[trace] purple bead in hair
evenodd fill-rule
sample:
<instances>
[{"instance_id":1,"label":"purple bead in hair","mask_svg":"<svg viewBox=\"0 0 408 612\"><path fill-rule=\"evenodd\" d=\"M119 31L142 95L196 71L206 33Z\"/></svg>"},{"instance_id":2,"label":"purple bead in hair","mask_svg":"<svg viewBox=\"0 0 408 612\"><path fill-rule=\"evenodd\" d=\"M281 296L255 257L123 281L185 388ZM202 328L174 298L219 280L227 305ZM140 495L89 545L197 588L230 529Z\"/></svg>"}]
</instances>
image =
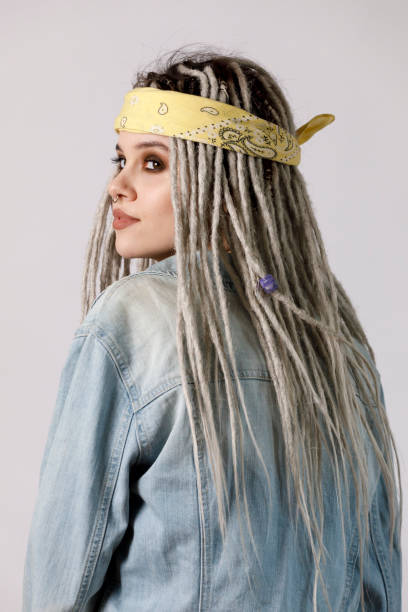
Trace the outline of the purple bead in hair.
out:
<instances>
[{"instance_id":1,"label":"purple bead in hair","mask_svg":"<svg viewBox=\"0 0 408 612\"><path fill-rule=\"evenodd\" d=\"M267 274L264 278L260 278L259 283L265 292L269 294L278 288L278 285L276 281L271 274Z\"/></svg>"}]
</instances>

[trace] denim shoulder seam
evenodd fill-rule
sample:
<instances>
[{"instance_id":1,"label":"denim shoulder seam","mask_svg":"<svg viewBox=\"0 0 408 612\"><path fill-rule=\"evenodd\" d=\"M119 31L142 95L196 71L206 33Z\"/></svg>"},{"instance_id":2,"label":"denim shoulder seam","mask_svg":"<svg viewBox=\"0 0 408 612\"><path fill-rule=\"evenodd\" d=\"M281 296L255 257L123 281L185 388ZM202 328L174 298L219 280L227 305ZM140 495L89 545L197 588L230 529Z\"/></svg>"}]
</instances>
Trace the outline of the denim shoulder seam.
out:
<instances>
[{"instance_id":1,"label":"denim shoulder seam","mask_svg":"<svg viewBox=\"0 0 408 612\"><path fill-rule=\"evenodd\" d=\"M129 276L145 275L168 276L177 279L178 277L177 272L170 270L162 271L164 270L151 270L147 269L133 274ZM237 292L233 283L233 282L221 276L222 283L226 289L236 294Z\"/></svg>"},{"instance_id":2,"label":"denim shoulder seam","mask_svg":"<svg viewBox=\"0 0 408 612\"><path fill-rule=\"evenodd\" d=\"M75 338L86 336L90 334L97 338L102 343L113 359L125 385L130 398L133 411L138 411L159 396L181 383L181 376L166 378L153 387L148 389L142 394L132 378L129 366L124 358L118 345L113 337L94 321L80 327L75 334ZM247 368L238 370L239 380L246 380L253 379L268 382L272 382L269 372L262 368ZM193 384L193 380L188 377L187 384ZM229 372L233 381L235 378L233 372ZM223 381L224 377L220 375L219 382Z\"/></svg>"},{"instance_id":3,"label":"denim shoulder seam","mask_svg":"<svg viewBox=\"0 0 408 612\"><path fill-rule=\"evenodd\" d=\"M110 293L106 299L106 303L113 296L120 287L128 282L133 278L142 275L146 273L152 274L166 274L162 272L150 272L146 271L142 271L133 273L119 279L118 279L103 289L94 299L89 309L90 311L94 305L101 297L107 293L109 289L111 289ZM172 275L171 272L167 274Z\"/></svg>"},{"instance_id":4,"label":"denim shoulder seam","mask_svg":"<svg viewBox=\"0 0 408 612\"><path fill-rule=\"evenodd\" d=\"M83 332L75 334L74 339L79 338L86 337L91 334L104 348L109 355L113 362L124 387L130 404L130 414L134 414L136 411L136 403L131 391L134 386L129 372L129 368L127 366L127 377L131 382L131 386L129 387L124 374L115 356L115 353L120 354L117 346L114 353L107 342L90 328L87 333ZM136 439L138 446L139 455L142 456L142 446L136 431ZM125 364L125 360L123 358L120 363Z\"/></svg>"},{"instance_id":5,"label":"denim shoulder seam","mask_svg":"<svg viewBox=\"0 0 408 612\"><path fill-rule=\"evenodd\" d=\"M170 270L152 270L146 269L146 270L135 272L115 281L115 285L114 289L108 297L107 300L116 292L116 289L120 287L127 282L134 278L142 276L158 276L166 278L171 278L177 280L178 276L177 272ZM234 293L237 293L233 282L223 277L222 276L221 280L226 289L227 289ZM94 304L113 284L113 283L100 292L99 294L95 299L91 306L91 309Z\"/></svg>"},{"instance_id":6,"label":"denim shoulder seam","mask_svg":"<svg viewBox=\"0 0 408 612\"><path fill-rule=\"evenodd\" d=\"M135 407L137 403L138 397L133 379L130 373L130 368L114 338L101 327L94 322L92 322L86 327L81 327L75 334L74 338L85 337L92 335L104 348L111 358L125 387L131 406L131 412L135 412Z\"/></svg>"},{"instance_id":7,"label":"denim shoulder seam","mask_svg":"<svg viewBox=\"0 0 408 612\"><path fill-rule=\"evenodd\" d=\"M106 299L106 303L112 297L121 286L125 284L131 279L143 273L144 272L136 272L118 279L103 289L95 298L91 305L89 311L93 306L104 294L108 293L109 288L111 290L110 293Z\"/></svg>"}]
</instances>

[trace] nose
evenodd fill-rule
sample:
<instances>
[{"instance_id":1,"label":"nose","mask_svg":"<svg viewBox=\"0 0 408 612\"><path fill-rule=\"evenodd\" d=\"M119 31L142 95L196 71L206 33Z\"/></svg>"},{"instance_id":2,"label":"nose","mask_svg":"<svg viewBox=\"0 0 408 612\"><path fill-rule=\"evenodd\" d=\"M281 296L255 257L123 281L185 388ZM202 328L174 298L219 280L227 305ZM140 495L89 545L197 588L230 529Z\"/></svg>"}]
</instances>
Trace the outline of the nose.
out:
<instances>
[{"instance_id":1,"label":"nose","mask_svg":"<svg viewBox=\"0 0 408 612\"><path fill-rule=\"evenodd\" d=\"M131 182L127 180L126 176L124 176L124 170L123 170L112 179L108 188L108 192L111 197L113 201L117 201L120 196L130 200L135 200L137 196L135 189Z\"/></svg>"}]
</instances>

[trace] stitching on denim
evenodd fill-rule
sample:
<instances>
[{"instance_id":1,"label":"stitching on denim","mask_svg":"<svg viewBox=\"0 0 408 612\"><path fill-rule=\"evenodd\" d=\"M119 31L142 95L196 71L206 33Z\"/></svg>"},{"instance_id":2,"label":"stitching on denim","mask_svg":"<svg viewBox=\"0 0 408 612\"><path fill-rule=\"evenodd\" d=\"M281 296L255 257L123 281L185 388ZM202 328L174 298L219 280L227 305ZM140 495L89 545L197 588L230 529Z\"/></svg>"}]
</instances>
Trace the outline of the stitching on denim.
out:
<instances>
[{"instance_id":1,"label":"stitching on denim","mask_svg":"<svg viewBox=\"0 0 408 612\"><path fill-rule=\"evenodd\" d=\"M174 271L170 270L162 271L155 271L147 269L143 271L134 273L126 278L129 278L141 275L147 275L168 276L177 279L178 277L178 273ZM237 292L234 285L232 281L228 280L223 275L221 278L223 284L225 288L231 292L236 294Z\"/></svg>"},{"instance_id":2,"label":"stitching on denim","mask_svg":"<svg viewBox=\"0 0 408 612\"><path fill-rule=\"evenodd\" d=\"M182 385L181 376L174 377L168 378L166 380L160 383L141 395L135 403L135 411L139 412L162 395L173 389ZM256 370L239 370L239 380L257 380L270 383L272 380L269 375L262 376L264 371ZM188 377L187 384L194 385L194 381ZM219 380L223 382L224 378L220 376ZM214 379L210 379L209 382L214 383ZM235 380L234 375L231 379Z\"/></svg>"},{"instance_id":3,"label":"stitching on denim","mask_svg":"<svg viewBox=\"0 0 408 612\"><path fill-rule=\"evenodd\" d=\"M97 509L95 522L92 534L90 538L87 557L76 601L73 608L74 611L80 611L85 603L85 598L87 594L95 572L103 545L108 520L108 516L121 466L124 453L129 436L130 427L135 414L132 412L126 415L127 422L123 414L117 438L114 445L109 462L109 466L106 473Z\"/></svg>"},{"instance_id":4,"label":"stitching on denim","mask_svg":"<svg viewBox=\"0 0 408 612\"><path fill-rule=\"evenodd\" d=\"M81 332L76 334L74 338L87 337L91 335L100 342L111 358L116 368L124 386L131 406L131 413L135 414L137 407L137 403L132 396L131 389L134 385L130 375L130 370L122 357L121 362L128 375L127 376L131 382L131 388L129 387L122 371L121 367L107 342L105 342L103 337L98 336L96 332L90 328L86 333ZM138 435L137 429L135 426L135 435L139 450L140 458L142 458L142 444ZM119 349L115 344L116 353L121 356ZM105 337L109 338L106 333ZM109 340L113 343L112 339Z\"/></svg>"},{"instance_id":5,"label":"stitching on denim","mask_svg":"<svg viewBox=\"0 0 408 612\"><path fill-rule=\"evenodd\" d=\"M135 411L135 415L137 424L137 428L139 432L138 438L143 446L148 449L148 452L151 456L153 452L151 444L149 439L144 428L142 421L142 419L138 418L139 416L140 411Z\"/></svg>"},{"instance_id":6,"label":"stitching on denim","mask_svg":"<svg viewBox=\"0 0 408 612\"><path fill-rule=\"evenodd\" d=\"M131 403L134 412L141 410L146 405L171 389L181 384L181 376L168 378L153 387L142 393L133 380L131 374L130 368L116 342L112 336L94 322L80 328L75 334L75 338L85 337L91 335L98 339L110 355L116 366L128 393ZM247 368L238 370L239 380L258 380L266 382L272 382L272 378L267 370L260 368ZM220 382L224 381L224 377L222 373L219 377ZM187 384L192 384L193 380L188 377ZM233 372L230 372L233 381L235 379ZM215 383L212 377L208 382Z\"/></svg>"},{"instance_id":7,"label":"stitching on denim","mask_svg":"<svg viewBox=\"0 0 408 612\"><path fill-rule=\"evenodd\" d=\"M346 569L346 576L343 596L340 610L345 611L346 609L346 605L349 600L352 582L354 575L357 557L358 549L358 529L357 524L354 528L352 535L351 542L347 556Z\"/></svg>"},{"instance_id":8,"label":"stitching on denim","mask_svg":"<svg viewBox=\"0 0 408 612\"><path fill-rule=\"evenodd\" d=\"M387 610L393 610L392 593L391 587L390 585L391 579L388 572L388 568L381 542L379 533L377 512L376 495L374 495L374 500L372 504L369 516L370 528L370 532L377 561L384 585L384 588L387 600ZM379 488L380 483L376 484Z\"/></svg>"},{"instance_id":9,"label":"stitching on denim","mask_svg":"<svg viewBox=\"0 0 408 612\"><path fill-rule=\"evenodd\" d=\"M99 341L104 347L107 352L111 357L117 369L121 379L127 391L132 408L133 413L135 410L135 406L137 403L138 395L136 391L136 387L131 375L129 366L125 359L114 338L94 322L82 328L76 332L74 338L91 335Z\"/></svg>"},{"instance_id":10,"label":"stitching on denim","mask_svg":"<svg viewBox=\"0 0 408 612\"><path fill-rule=\"evenodd\" d=\"M94 524L94 528L89 542L87 559L76 601L74 605L74 610L80 610L84 599L89 589L98 561L107 525L107 518L120 469L123 456L127 441L129 437L129 432L134 414L132 397L123 375L120 367L110 346L105 342L103 338L89 330L88 334L81 332L75 334L74 339L85 338L92 336L103 348L109 356L117 373L123 385L130 404L130 410L120 416L123 423L121 423L118 434L118 438L113 447L112 453L109 461L109 465L105 475L97 508L97 519ZM140 454L141 448L139 443L138 448ZM128 420L126 429L126 418Z\"/></svg>"},{"instance_id":11,"label":"stitching on denim","mask_svg":"<svg viewBox=\"0 0 408 612\"><path fill-rule=\"evenodd\" d=\"M139 414L152 403L161 396L182 385L181 377L174 377L158 385L151 390L141 395L139 399L138 404L135 408L135 412Z\"/></svg>"},{"instance_id":12,"label":"stitching on denim","mask_svg":"<svg viewBox=\"0 0 408 612\"><path fill-rule=\"evenodd\" d=\"M134 403L131 392L121 368L111 347L108 343L104 341L104 337L99 336L94 330L90 329L85 333L81 332L75 334L73 340L82 338L86 338L91 336L97 340L99 344L103 347L111 359L115 368L124 387L131 407L129 414L130 415L134 413ZM121 363L125 364L124 358ZM116 349L118 354L120 350ZM128 377L131 381L130 375Z\"/></svg>"},{"instance_id":13,"label":"stitching on denim","mask_svg":"<svg viewBox=\"0 0 408 612\"><path fill-rule=\"evenodd\" d=\"M201 489L203 501L203 505L204 525L201 519L199 499L198 479L196 474L197 508L200 530L200 576L199 599L199 612L205 609L205 605L207 601L210 587L209 558L210 550L209 532L210 534L209 521L208 484L207 477L205 471L205 458L206 454L204 444L205 443L199 428L197 428L197 442L198 468L200 472L201 482ZM198 424L195 410L193 412L194 427ZM206 538L207 546L204 546L204 533ZM193 459L193 464L196 470L197 468Z\"/></svg>"},{"instance_id":14,"label":"stitching on denim","mask_svg":"<svg viewBox=\"0 0 408 612\"><path fill-rule=\"evenodd\" d=\"M105 288L94 300L88 312L89 312L96 302L105 294L111 289L110 293L106 298L106 304L120 287L136 277L152 275L150 276L157 276L166 277L174 279L178 278L178 273L170 270L164 271L143 270L145 271L136 272L121 278ZM229 280L223 277L222 278L222 282L225 288L232 293L237 294L234 284Z\"/></svg>"}]
</instances>

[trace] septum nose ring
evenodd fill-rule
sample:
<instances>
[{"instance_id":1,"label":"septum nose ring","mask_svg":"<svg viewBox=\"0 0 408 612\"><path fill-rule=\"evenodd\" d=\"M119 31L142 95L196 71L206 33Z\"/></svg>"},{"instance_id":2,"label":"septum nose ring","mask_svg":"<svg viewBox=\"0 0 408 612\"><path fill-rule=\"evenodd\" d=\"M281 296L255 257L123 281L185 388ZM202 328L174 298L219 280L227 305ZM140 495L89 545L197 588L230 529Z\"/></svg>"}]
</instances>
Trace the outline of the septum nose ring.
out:
<instances>
[{"instance_id":1,"label":"septum nose ring","mask_svg":"<svg viewBox=\"0 0 408 612\"><path fill-rule=\"evenodd\" d=\"M115 200L113 197L112 200L115 204L116 203L118 199L118 196L116 196Z\"/></svg>"}]
</instances>

